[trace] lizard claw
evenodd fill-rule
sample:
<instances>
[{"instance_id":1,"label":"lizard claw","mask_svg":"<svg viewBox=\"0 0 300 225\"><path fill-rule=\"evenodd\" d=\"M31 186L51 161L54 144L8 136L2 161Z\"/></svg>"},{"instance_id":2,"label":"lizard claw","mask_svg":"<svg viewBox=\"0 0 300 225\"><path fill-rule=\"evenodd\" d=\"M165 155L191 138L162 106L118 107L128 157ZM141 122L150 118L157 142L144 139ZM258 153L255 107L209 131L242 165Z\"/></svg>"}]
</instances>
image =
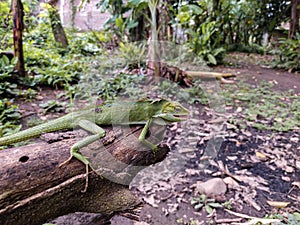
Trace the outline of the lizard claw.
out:
<instances>
[{"instance_id":1,"label":"lizard claw","mask_svg":"<svg viewBox=\"0 0 300 225\"><path fill-rule=\"evenodd\" d=\"M80 191L83 193L85 193L87 191L88 185L88 178L89 168L89 164L85 164L86 166L85 181L85 186L84 190ZM73 157L74 156L70 156L68 159L60 164L59 167L61 167L66 164L70 162L70 161Z\"/></svg>"},{"instance_id":2,"label":"lizard claw","mask_svg":"<svg viewBox=\"0 0 300 225\"><path fill-rule=\"evenodd\" d=\"M86 179L84 191L83 189L81 192L84 193L87 191L88 185L88 177L89 173L88 175L89 171L89 166L90 165L86 164Z\"/></svg>"},{"instance_id":3,"label":"lizard claw","mask_svg":"<svg viewBox=\"0 0 300 225\"><path fill-rule=\"evenodd\" d=\"M70 156L68 159L60 164L59 167L61 167L66 164L70 162L73 157L74 156Z\"/></svg>"},{"instance_id":4,"label":"lizard claw","mask_svg":"<svg viewBox=\"0 0 300 225\"><path fill-rule=\"evenodd\" d=\"M155 156L158 151L158 146L154 146L152 149L153 154L154 154Z\"/></svg>"}]
</instances>

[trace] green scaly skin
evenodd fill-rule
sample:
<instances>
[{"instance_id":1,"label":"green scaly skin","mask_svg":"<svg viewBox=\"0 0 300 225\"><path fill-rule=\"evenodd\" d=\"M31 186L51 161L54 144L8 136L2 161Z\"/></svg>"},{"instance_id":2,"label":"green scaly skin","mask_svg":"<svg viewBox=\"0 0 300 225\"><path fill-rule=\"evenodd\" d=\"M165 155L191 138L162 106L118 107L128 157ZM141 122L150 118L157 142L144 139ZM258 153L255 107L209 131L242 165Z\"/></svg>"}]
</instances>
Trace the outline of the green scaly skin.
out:
<instances>
[{"instance_id":1,"label":"green scaly skin","mask_svg":"<svg viewBox=\"0 0 300 225\"><path fill-rule=\"evenodd\" d=\"M82 148L105 136L105 131L99 125L145 125L139 137L139 141L150 147L153 151L157 151L157 146L144 139L152 122L161 125L182 121L184 118L179 116L187 116L190 112L177 102L165 100L166 99L154 100L147 99L133 102L117 102L110 104L104 104L95 108L87 109L80 111L71 113L59 118L31 128L18 132L18 133L0 138L0 146L5 146L36 137L38 137L42 134L65 129L71 129L77 126L93 134L74 144L70 150L70 158L59 166L68 162L73 156L85 164L88 170L89 160L81 154L78 151Z\"/></svg>"}]
</instances>

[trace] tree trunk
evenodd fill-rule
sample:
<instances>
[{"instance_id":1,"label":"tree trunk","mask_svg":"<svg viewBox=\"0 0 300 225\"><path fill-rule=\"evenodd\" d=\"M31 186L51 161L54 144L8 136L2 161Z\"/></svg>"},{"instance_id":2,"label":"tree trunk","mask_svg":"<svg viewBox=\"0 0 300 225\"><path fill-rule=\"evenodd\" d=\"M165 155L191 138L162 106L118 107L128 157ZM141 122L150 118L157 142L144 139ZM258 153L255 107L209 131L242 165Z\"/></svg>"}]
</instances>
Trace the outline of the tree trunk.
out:
<instances>
[{"instance_id":1,"label":"tree trunk","mask_svg":"<svg viewBox=\"0 0 300 225\"><path fill-rule=\"evenodd\" d=\"M0 173L0 224L5 225L13 224L18 225L28 224L33 225L39 225L59 216L77 212L85 212L106 214L109 217L118 212L133 208L142 203L128 189L127 185L139 171L147 166L164 159L170 149L165 145L161 145L155 155L139 142L137 138L141 131L141 127L136 127L130 128L122 128L122 134L120 135L115 133L116 128L110 128L105 138L83 149L81 153L88 157L96 171L89 173L87 192L82 192L86 183L86 172L85 167L80 161L73 159L67 164L61 167L58 166L69 157L69 149L75 141L73 132L68 136L64 133L65 137L71 138L50 144L42 143L9 149L0 151L1 164ZM111 181L113 180L124 184L118 184ZM106 168L101 167L106 164Z\"/></svg>"},{"instance_id":2,"label":"tree trunk","mask_svg":"<svg viewBox=\"0 0 300 225\"><path fill-rule=\"evenodd\" d=\"M50 8L48 8L48 11L51 23L52 31L56 42L60 43L62 47L66 48L68 45L68 41L64 30L62 25L59 13L56 7L56 2L58 1L52 1L50 4L49 2Z\"/></svg>"},{"instance_id":3,"label":"tree trunk","mask_svg":"<svg viewBox=\"0 0 300 225\"><path fill-rule=\"evenodd\" d=\"M18 59L15 69L16 69L18 73L21 77L25 77L25 68L24 63L23 48L22 39L24 27L23 18L24 18L23 5L21 1L22 0L12 0L11 8L12 10L13 26L13 30L14 50L14 54Z\"/></svg>"},{"instance_id":4,"label":"tree trunk","mask_svg":"<svg viewBox=\"0 0 300 225\"><path fill-rule=\"evenodd\" d=\"M293 38L295 35L298 30L299 32L299 25L300 7L300 0L292 0L291 3L291 16L290 25L289 34L289 38Z\"/></svg>"},{"instance_id":5,"label":"tree trunk","mask_svg":"<svg viewBox=\"0 0 300 225\"><path fill-rule=\"evenodd\" d=\"M137 17L138 22L138 26L130 30L131 34L131 40L134 42L146 40L149 35L150 32L147 26L147 16L148 18L150 14L149 9L144 9L140 14L138 18Z\"/></svg>"},{"instance_id":6,"label":"tree trunk","mask_svg":"<svg viewBox=\"0 0 300 225\"><path fill-rule=\"evenodd\" d=\"M158 83L160 74L160 43L158 39L158 31L157 27L158 21L158 12L157 8L160 4L160 0L150 0L148 4L151 16L151 32L150 30L151 35L149 37L148 42L149 40L148 54L147 59L148 57L147 67L148 69L147 74L149 75L153 75L155 78L155 82Z\"/></svg>"}]
</instances>

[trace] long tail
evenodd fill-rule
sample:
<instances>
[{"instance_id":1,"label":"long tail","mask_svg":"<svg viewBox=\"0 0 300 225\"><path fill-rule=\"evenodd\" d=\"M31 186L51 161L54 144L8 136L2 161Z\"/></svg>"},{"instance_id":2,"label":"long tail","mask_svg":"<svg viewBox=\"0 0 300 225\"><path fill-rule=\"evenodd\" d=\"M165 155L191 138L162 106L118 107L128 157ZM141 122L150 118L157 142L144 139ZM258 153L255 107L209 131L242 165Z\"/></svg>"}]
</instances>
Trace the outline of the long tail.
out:
<instances>
[{"instance_id":1,"label":"long tail","mask_svg":"<svg viewBox=\"0 0 300 225\"><path fill-rule=\"evenodd\" d=\"M10 135L0 138L0 146L4 146L23 141L33 138L38 137L43 133L47 133L59 130L70 128L72 127L71 121L65 117L61 117L61 118L56 119L45 123L19 132L15 134Z\"/></svg>"}]
</instances>

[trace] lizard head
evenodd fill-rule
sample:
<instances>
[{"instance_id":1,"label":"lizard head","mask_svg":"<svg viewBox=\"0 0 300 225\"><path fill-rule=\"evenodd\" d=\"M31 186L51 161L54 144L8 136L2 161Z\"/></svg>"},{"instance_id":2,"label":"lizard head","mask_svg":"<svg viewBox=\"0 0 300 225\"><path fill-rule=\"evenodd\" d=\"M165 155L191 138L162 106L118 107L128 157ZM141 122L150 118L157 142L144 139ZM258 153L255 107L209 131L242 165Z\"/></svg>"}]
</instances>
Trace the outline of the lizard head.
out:
<instances>
[{"instance_id":1,"label":"lizard head","mask_svg":"<svg viewBox=\"0 0 300 225\"><path fill-rule=\"evenodd\" d=\"M177 102L173 101L169 101L165 100L163 103L160 113L154 117L160 118L167 122L167 123L178 122L185 120L187 115L189 115L189 111L187 109Z\"/></svg>"}]
</instances>

